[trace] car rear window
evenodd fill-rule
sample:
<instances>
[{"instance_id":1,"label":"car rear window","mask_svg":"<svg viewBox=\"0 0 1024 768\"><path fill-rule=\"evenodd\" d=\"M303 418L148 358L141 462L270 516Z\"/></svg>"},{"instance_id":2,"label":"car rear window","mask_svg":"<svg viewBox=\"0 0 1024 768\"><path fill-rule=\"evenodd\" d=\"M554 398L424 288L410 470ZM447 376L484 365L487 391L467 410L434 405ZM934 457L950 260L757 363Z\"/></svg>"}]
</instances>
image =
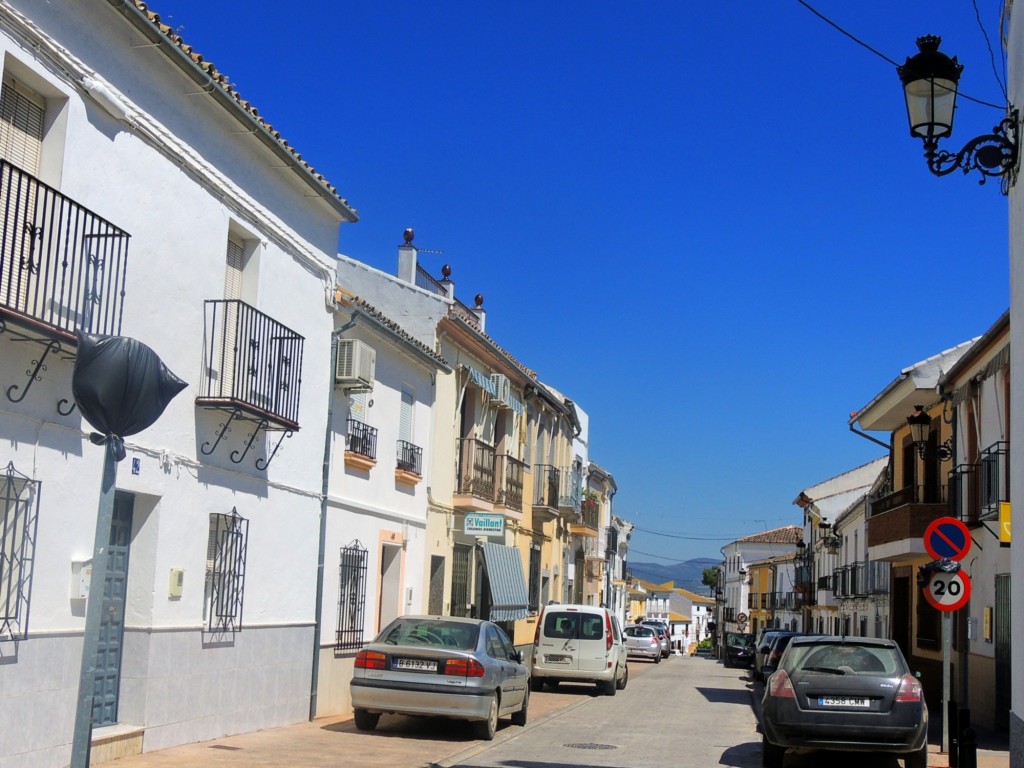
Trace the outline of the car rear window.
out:
<instances>
[{"instance_id":1,"label":"car rear window","mask_svg":"<svg viewBox=\"0 0 1024 768\"><path fill-rule=\"evenodd\" d=\"M590 614L548 611L545 615L543 632L545 636L556 639L577 639L598 640L604 638L604 624L603 617L598 614Z\"/></svg>"},{"instance_id":2,"label":"car rear window","mask_svg":"<svg viewBox=\"0 0 1024 768\"><path fill-rule=\"evenodd\" d=\"M877 675L891 676L905 672L904 665L896 648L880 646L873 646L844 643L819 644L798 644L790 648L788 666L793 671L828 674Z\"/></svg>"},{"instance_id":3,"label":"car rear window","mask_svg":"<svg viewBox=\"0 0 1024 768\"><path fill-rule=\"evenodd\" d=\"M463 650L470 650L476 648L479 634L479 625L466 623L433 619L425 620L418 620L399 618L390 625L376 638L376 642L392 645L418 645L432 647L440 647Z\"/></svg>"},{"instance_id":4,"label":"car rear window","mask_svg":"<svg viewBox=\"0 0 1024 768\"><path fill-rule=\"evenodd\" d=\"M746 646L753 645L754 640L752 634L746 633L736 633L730 632L726 634L726 644L734 646Z\"/></svg>"},{"instance_id":5,"label":"car rear window","mask_svg":"<svg viewBox=\"0 0 1024 768\"><path fill-rule=\"evenodd\" d=\"M625 628L624 632L627 636L640 637L650 637L654 635L654 630L647 627L639 627L633 626Z\"/></svg>"}]
</instances>

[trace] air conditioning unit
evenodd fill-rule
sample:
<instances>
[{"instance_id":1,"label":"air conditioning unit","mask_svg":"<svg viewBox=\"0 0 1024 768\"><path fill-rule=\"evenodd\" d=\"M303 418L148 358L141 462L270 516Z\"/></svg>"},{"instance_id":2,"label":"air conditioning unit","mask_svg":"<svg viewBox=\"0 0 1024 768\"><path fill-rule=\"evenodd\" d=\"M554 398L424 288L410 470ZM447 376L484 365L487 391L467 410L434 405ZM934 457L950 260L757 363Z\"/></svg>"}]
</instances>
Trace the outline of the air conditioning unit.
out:
<instances>
[{"instance_id":1,"label":"air conditioning unit","mask_svg":"<svg viewBox=\"0 0 1024 768\"><path fill-rule=\"evenodd\" d=\"M368 392L373 390L375 370L375 350L364 342L353 339L338 339L337 344L337 361L335 375L336 384L349 391L356 392Z\"/></svg>"},{"instance_id":2,"label":"air conditioning unit","mask_svg":"<svg viewBox=\"0 0 1024 768\"><path fill-rule=\"evenodd\" d=\"M502 374L491 374L491 381L496 391L494 395L491 396L491 400L504 407L511 407L511 392L510 383L508 377Z\"/></svg>"}]
</instances>

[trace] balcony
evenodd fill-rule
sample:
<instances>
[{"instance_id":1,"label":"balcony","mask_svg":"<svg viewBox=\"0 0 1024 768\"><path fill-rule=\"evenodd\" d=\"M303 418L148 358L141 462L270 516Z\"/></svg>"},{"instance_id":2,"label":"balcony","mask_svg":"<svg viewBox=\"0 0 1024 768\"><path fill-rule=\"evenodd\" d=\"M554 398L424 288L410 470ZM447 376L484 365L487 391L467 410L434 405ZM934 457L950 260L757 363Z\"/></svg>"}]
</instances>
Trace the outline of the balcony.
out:
<instances>
[{"instance_id":1,"label":"balcony","mask_svg":"<svg viewBox=\"0 0 1024 768\"><path fill-rule=\"evenodd\" d=\"M980 509L981 495L980 491L981 465L977 464L962 464L955 467L949 474L949 514L965 523L977 523L980 516Z\"/></svg>"},{"instance_id":2,"label":"balcony","mask_svg":"<svg viewBox=\"0 0 1024 768\"><path fill-rule=\"evenodd\" d=\"M473 511L490 512L494 511L496 483L496 452L493 446L473 438L460 438L458 442L456 487L453 503L457 509Z\"/></svg>"},{"instance_id":3,"label":"balcony","mask_svg":"<svg viewBox=\"0 0 1024 768\"><path fill-rule=\"evenodd\" d=\"M396 446L396 481L406 485L416 485L422 478L422 449L408 441L398 440Z\"/></svg>"},{"instance_id":4,"label":"balcony","mask_svg":"<svg viewBox=\"0 0 1024 768\"><path fill-rule=\"evenodd\" d=\"M581 542L585 560L597 560L604 561L606 555L605 548L599 538L584 538Z\"/></svg>"},{"instance_id":5,"label":"balcony","mask_svg":"<svg viewBox=\"0 0 1024 768\"><path fill-rule=\"evenodd\" d=\"M0 163L0 201L3 205L2 236L0 252L0 332L6 330L7 320L51 339L74 343L77 329L99 334L118 335L121 331L129 235L71 199L2 159Z\"/></svg>"},{"instance_id":6,"label":"balcony","mask_svg":"<svg viewBox=\"0 0 1024 768\"><path fill-rule=\"evenodd\" d=\"M981 456L980 509L980 520L994 519L998 517L999 503L1009 501L1009 442L1000 441L983 450Z\"/></svg>"},{"instance_id":7,"label":"balcony","mask_svg":"<svg viewBox=\"0 0 1024 768\"><path fill-rule=\"evenodd\" d=\"M262 428L298 431L298 423L304 338L241 300L206 300L205 305L205 318L202 380L196 406L228 410L237 416L257 421Z\"/></svg>"},{"instance_id":8,"label":"balcony","mask_svg":"<svg viewBox=\"0 0 1024 768\"><path fill-rule=\"evenodd\" d=\"M44 350L35 352L27 369L13 365L4 372L22 379L22 383L3 385L9 401L19 403L47 369L46 361L50 353L73 360L77 330L103 335L119 335L121 331L129 234L6 161L0 159L0 203L3 207L0 225L0 332L13 340L42 344ZM63 416L71 413L63 407L71 400L63 399L57 406Z\"/></svg>"},{"instance_id":9,"label":"balcony","mask_svg":"<svg viewBox=\"0 0 1024 768\"><path fill-rule=\"evenodd\" d=\"M584 536L597 536L600 526L600 502L595 498L586 497L581 503L580 522L576 524L571 525L571 533Z\"/></svg>"},{"instance_id":10,"label":"balcony","mask_svg":"<svg viewBox=\"0 0 1024 768\"><path fill-rule=\"evenodd\" d=\"M548 465L534 465L534 495L532 507L535 522L544 522L557 518L559 511L558 507L560 483L560 472L558 468Z\"/></svg>"},{"instance_id":11,"label":"balcony","mask_svg":"<svg viewBox=\"0 0 1024 768\"><path fill-rule=\"evenodd\" d=\"M527 464L507 454L498 455L497 473L500 483L496 501L497 505L520 515L523 510L524 480Z\"/></svg>"},{"instance_id":12,"label":"balcony","mask_svg":"<svg viewBox=\"0 0 1024 768\"><path fill-rule=\"evenodd\" d=\"M558 500L559 511L565 516L569 523L579 522L582 492L582 470L578 467L571 468L565 468L560 471L560 480Z\"/></svg>"},{"instance_id":13,"label":"balcony","mask_svg":"<svg viewBox=\"0 0 1024 768\"><path fill-rule=\"evenodd\" d=\"M375 466L377 462L377 442L378 430L356 419L350 418L347 421L347 433L345 457L345 465L358 470L367 471Z\"/></svg>"},{"instance_id":14,"label":"balcony","mask_svg":"<svg viewBox=\"0 0 1024 768\"><path fill-rule=\"evenodd\" d=\"M886 562L870 561L859 561L836 569L833 574L834 590L834 596L838 599L861 599L880 594L889 594L889 582L890 564Z\"/></svg>"},{"instance_id":15,"label":"balcony","mask_svg":"<svg viewBox=\"0 0 1024 768\"><path fill-rule=\"evenodd\" d=\"M915 485L903 488L893 493L869 500L868 541L872 560L900 561L924 555L923 534L929 523L939 517L948 514L947 487L936 485Z\"/></svg>"}]
</instances>

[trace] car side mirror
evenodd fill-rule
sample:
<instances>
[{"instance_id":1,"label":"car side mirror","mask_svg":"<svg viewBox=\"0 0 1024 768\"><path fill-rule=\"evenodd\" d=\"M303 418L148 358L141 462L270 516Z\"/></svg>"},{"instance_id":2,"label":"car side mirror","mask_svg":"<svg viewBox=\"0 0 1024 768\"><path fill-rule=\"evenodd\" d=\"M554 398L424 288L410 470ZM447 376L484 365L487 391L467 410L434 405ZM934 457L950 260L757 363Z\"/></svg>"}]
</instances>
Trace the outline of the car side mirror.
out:
<instances>
[{"instance_id":1,"label":"car side mirror","mask_svg":"<svg viewBox=\"0 0 1024 768\"><path fill-rule=\"evenodd\" d=\"M512 660L518 663L522 664L524 660L524 655L522 651L517 649L513 651L512 656Z\"/></svg>"}]
</instances>

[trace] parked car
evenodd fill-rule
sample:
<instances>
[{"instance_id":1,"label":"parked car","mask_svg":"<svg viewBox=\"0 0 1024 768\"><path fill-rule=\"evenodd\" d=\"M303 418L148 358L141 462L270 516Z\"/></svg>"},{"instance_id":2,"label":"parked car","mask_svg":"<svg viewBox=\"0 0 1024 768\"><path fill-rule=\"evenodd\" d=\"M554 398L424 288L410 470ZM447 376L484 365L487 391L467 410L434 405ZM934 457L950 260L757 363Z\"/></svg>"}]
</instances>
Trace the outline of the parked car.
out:
<instances>
[{"instance_id":1,"label":"parked car","mask_svg":"<svg viewBox=\"0 0 1024 768\"><path fill-rule=\"evenodd\" d=\"M771 645L775 638L782 634L794 634L793 631L773 629L764 632L758 642L755 652L753 677L757 680L765 681L765 677L763 670L763 666L771 649Z\"/></svg>"},{"instance_id":2,"label":"parked car","mask_svg":"<svg viewBox=\"0 0 1024 768\"><path fill-rule=\"evenodd\" d=\"M655 628L642 625L626 626L623 631L623 635L627 656L638 656L651 659L656 663L661 663L663 648L663 642Z\"/></svg>"},{"instance_id":3,"label":"parked car","mask_svg":"<svg viewBox=\"0 0 1024 768\"><path fill-rule=\"evenodd\" d=\"M754 635L750 633L726 632L725 644L724 665L727 667L736 666L749 667L753 666L755 648L754 643Z\"/></svg>"},{"instance_id":4,"label":"parked car","mask_svg":"<svg viewBox=\"0 0 1024 768\"><path fill-rule=\"evenodd\" d=\"M778 667L783 654L790 642L798 634L780 633L774 637L770 644L769 650L763 662L761 671L763 678L767 679Z\"/></svg>"},{"instance_id":5,"label":"parked car","mask_svg":"<svg viewBox=\"0 0 1024 768\"><path fill-rule=\"evenodd\" d=\"M360 730L373 731L383 713L450 717L472 721L477 738L493 740L499 716L510 715L515 725L526 725L529 700L529 673L520 651L516 650L500 627L488 621L454 617L404 616L395 620L357 653L350 689L356 727Z\"/></svg>"},{"instance_id":6,"label":"parked car","mask_svg":"<svg viewBox=\"0 0 1024 768\"><path fill-rule=\"evenodd\" d=\"M671 634L669 626L666 622L655 620L644 620L639 624L642 626L648 626L656 630L658 633L662 649L662 658L668 658L672 652L671 639Z\"/></svg>"},{"instance_id":7,"label":"parked car","mask_svg":"<svg viewBox=\"0 0 1024 768\"><path fill-rule=\"evenodd\" d=\"M565 681L594 683L605 695L615 695L616 691L625 688L628 680L627 655L618 621L603 607L573 604L554 604L545 606L538 619L534 642L531 673L531 685L534 691L540 690L544 683L553 686Z\"/></svg>"},{"instance_id":8,"label":"parked car","mask_svg":"<svg viewBox=\"0 0 1024 768\"><path fill-rule=\"evenodd\" d=\"M896 753L905 758L906 768L925 768L927 760L928 713L921 684L910 670L898 646L893 640L829 636L798 636L792 638L778 670L769 678L762 704L763 764L768 768L781 768L787 747L833 750Z\"/></svg>"}]
</instances>

